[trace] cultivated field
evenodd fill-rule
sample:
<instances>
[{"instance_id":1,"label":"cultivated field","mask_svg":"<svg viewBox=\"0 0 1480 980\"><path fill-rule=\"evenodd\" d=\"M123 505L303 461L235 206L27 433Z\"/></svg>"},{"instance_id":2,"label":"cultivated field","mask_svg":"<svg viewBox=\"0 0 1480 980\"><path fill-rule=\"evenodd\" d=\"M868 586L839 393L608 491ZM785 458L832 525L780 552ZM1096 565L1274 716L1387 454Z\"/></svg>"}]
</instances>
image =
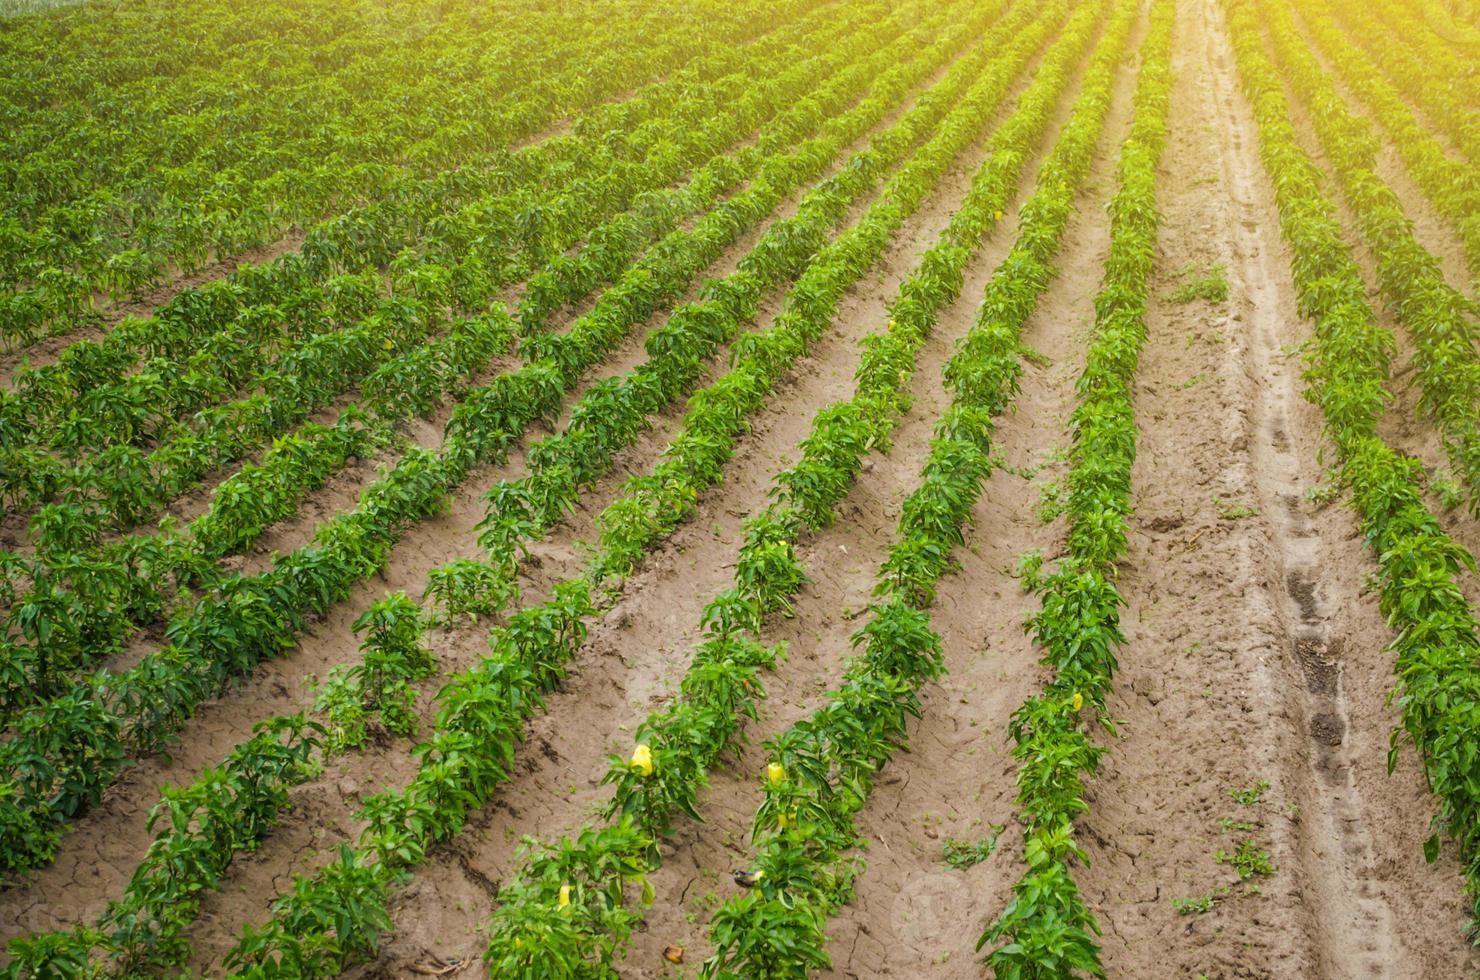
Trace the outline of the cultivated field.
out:
<instances>
[{"instance_id":1,"label":"cultivated field","mask_svg":"<svg viewBox=\"0 0 1480 980\"><path fill-rule=\"evenodd\" d=\"M0 977L213 977L1460 978L1480 972L1480 584L1470 550L1480 548L1480 11L1475 0L275 0L10 2L0 4L0 934Z\"/></svg>"}]
</instances>

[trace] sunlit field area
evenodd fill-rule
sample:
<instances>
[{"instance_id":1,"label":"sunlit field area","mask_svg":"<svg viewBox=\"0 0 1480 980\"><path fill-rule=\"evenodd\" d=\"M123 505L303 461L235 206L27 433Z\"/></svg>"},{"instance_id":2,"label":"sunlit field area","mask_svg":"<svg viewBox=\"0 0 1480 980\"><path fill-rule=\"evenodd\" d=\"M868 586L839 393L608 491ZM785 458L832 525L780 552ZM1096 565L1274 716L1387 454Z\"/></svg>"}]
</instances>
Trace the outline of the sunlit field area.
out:
<instances>
[{"instance_id":1,"label":"sunlit field area","mask_svg":"<svg viewBox=\"0 0 1480 980\"><path fill-rule=\"evenodd\" d=\"M1480 578L1480 2L1449 0L0 0L0 977L25 978L997 978L1462 978L1480 974Z\"/></svg>"}]
</instances>

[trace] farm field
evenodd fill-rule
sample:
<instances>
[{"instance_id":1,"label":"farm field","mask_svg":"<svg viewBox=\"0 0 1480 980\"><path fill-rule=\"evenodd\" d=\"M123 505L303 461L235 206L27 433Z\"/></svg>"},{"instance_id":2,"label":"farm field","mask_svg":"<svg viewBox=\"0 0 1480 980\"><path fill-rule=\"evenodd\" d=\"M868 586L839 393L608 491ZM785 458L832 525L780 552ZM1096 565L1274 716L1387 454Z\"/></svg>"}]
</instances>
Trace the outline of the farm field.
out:
<instances>
[{"instance_id":1,"label":"farm field","mask_svg":"<svg viewBox=\"0 0 1480 980\"><path fill-rule=\"evenodd\" d=\"M1480 2L1461 0L370 0L357 4L0 0L0 977L178 977L1460 978L1480 968L1480 241Z\"/></svg>"}]
</instances>

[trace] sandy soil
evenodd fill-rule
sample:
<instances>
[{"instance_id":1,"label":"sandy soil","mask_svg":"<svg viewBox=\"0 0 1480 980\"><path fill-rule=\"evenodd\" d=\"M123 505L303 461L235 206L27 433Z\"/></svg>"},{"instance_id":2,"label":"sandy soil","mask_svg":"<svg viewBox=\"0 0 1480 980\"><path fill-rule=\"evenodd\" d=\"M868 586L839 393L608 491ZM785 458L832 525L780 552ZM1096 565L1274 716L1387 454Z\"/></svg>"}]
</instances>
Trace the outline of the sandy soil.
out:
<instances>
[{"instance_id":1,"label":"sandy soil","mask_svg":"<svg viewBox=\"0 0 1480 980\"><path fill-rule=\"evenodd\" d=\"M1480 970L1462 935L1467 909L1452 848L1431 866L1421 856L1433 803L1411 748L1387 775L1391 634L1366 583L1374 567L1349 508L1306 495L1325 480L1321 417L1302 397L1301 321L1250 109L1241 94L1219 0L1179 0L1169 145L1157 186L1164 214L1148 339L1134 393L1140 434L1131 540L1120 572L1127 640L1109 709L1116 728L1078 830L1090 859L1075 875L1103 928L1103 962L1112 977L1461 977ZM1045 361L1031 365L996 438L1002 461L978 504L958 568L942 582L932 618L945 643L947 675L924 690L924 715L859 818L869 867L829 930L834 977L981 977L975 940L1000 912L1023 869L1007 718L1047 677L1021 624L1038 602L1018 586L1018 556L1061 549L1064 527L1040 517L1040 498L1065 476L1066 427L1110 237L1106 203L1136 81L1134 59L1119 75L1103 141L1059 258L1060 273L1023 334ZM497 884L516 867L521 836L552 838L579 827L602 799L607 753L627 751L632 727L673 692L693 650L701 606L730 581L743 520L763 506L773 473L793 461L815 411L852 393L857 340L885 322L887 302L958 206L983 150L965 152L870 274L846 297L832 330L779 387L698 511L625 583L620 601L598 619L568 681L532 726L511 781L397 891L381 957L351 975L399 978L431 958L476 960ZM764 740L814 708L834 682L946 397L938 375L1016 231L1015 207L967 268L965 288L923 349L893 452L870 459L834 526L803 541L800 558L813 577L791 617L768 622L766 639L790 646L747 745L699 797L705 824L680 823L653 881L657 895L622 975L672 976L660 953L671 942L687 948L686 970L706 955L708 918L733 889L727 873L746 852ZM154 759L133 768L65 838L57 864L0 890L0 939L92 918L121 891L150 840L144 822L163 785L183 783L222 758L261 718L310 706L312 681L358 654L350 624L371 601L396 588L420 595L428 569L479 551L475 538L487 487L527 472L523 448L502 465L477 468L441 514L406 534L387 569L313 627L295 653L261 669L229 697L204 706L184 732L171 766ZM407 741L378 738L294 792L292 811L258 851L237 860L189 933L195 971L213 974L244 922L259 923L295 873L310 872L359 829L353 815L364 796L413 776ZM599 514L629 476L648 471L681 423L683 406L669 407L520 571L531 600L583 565ZM235 564L252 570L308 539L316 522L349 506L388 455L347 468ZM1465 282L1459 248L1388 147L1378 163L1453 283ZM1444 456L1401 375L1383 434L1433 467ZM487 624L427 633L445 675L470 666L485 648ZM1216 856L1245 840L1269 855L1275 873L1244 884ZM585 386L643 362L642 336L665 321L656 315L565 401L566 413ZM965 872L944 863L943 842L998 834L994 853ZM1228 283L1227 301L1172 301L1177 285L1220 266ZM399 428L408 440L435 447L449 408ZM1455 510L1442 518L1461 543L1480 548L1480 523ZM706 274L725 275L760 235L759 229L730 249ZM764 329L782 306L778 289L749 329ZM186 519L204 505L200 489L172 508ZM1208 910L1183 914L1173 903L1207 896ZM1077 78L1044 142L1064 123ZM1038 159L1028 162L1018 201L1030 190ZM424 721L440 677L423 684ZM713 378L729 364L723 351L705 369ZM1297 118L1304 142L1316 148L1307 119ZM1370 283L1372 256L1357 250ZM774 216L795 212L796 194Z\"/></svg>"}]
</instances>

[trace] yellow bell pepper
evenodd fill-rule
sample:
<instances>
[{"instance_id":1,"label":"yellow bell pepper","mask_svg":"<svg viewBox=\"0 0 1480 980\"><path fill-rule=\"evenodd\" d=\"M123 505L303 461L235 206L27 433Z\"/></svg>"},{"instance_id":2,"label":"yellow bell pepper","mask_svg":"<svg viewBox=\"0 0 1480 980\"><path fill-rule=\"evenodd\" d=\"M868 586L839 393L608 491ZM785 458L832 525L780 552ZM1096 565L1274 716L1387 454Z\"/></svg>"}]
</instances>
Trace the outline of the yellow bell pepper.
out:
<instances>
[{"instance_id":1,"label":"yellow bell pepper","mask_svg":"<svg viewBox=\"0 0 1480 980\"><path fill-rule=\"evenodd\" d=\"M630 760L630 765L637 770L645 777L651 775L653 771L653 765L650 747L645 744L638 744L635 749Z\"/></svg>"}]
</instances>

